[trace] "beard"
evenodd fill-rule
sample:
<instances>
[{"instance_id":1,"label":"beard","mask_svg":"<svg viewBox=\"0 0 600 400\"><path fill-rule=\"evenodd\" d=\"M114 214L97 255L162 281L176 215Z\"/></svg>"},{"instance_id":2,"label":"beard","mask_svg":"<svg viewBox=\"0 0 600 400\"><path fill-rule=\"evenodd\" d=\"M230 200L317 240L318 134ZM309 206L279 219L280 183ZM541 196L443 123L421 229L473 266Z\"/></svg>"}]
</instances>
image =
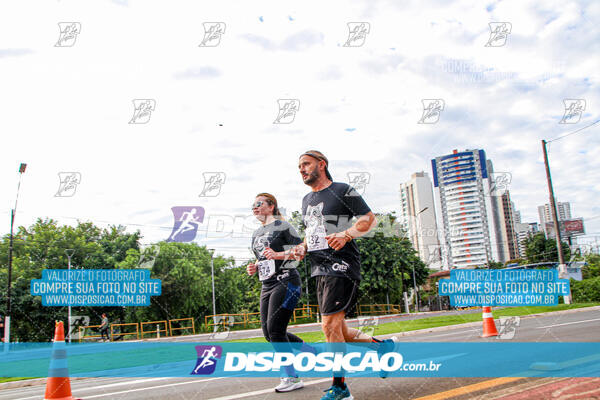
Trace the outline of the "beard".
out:
<instances>
[{"instance_id":1,"label":"beard","mask_svg":"<svg viewBox=\"0 0 600 400\"><path fill-rule=\"evenodd\" d=\"M307 177L304 179L304 183L308 185L310 185L317 181L320 177L320 174L318 170L316 168L313 172L309 173Z\"/></svg>"}]
</instances>

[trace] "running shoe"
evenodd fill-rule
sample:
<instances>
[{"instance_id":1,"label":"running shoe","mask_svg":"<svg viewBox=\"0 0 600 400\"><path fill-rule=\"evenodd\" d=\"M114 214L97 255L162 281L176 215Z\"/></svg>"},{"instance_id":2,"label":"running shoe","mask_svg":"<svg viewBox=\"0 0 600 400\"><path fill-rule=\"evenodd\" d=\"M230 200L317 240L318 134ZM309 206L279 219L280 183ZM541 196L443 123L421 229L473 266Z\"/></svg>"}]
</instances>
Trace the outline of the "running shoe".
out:
<instances>
[{"instance_id":1,"label":"running shoe","mask_svg":"<svg viewBox=\"0 0 600 400\"><path fill-rule=\"evenodd\" d=\"M349 390L346 384L344 389L338 386L334 385L325 390L325 394L320 400L352 400L354 399Z\"/></svg>"},{"instance_id":2,"label":"running shoe","mask_svg":"<svg viewBox=\"0 0 600 400\"><path fill-rule=\"evenodd\" d=\"M295 377L282 377L280 383L275 389L276 392L287 392L302 388L303 387L303 383L299 378Z\"/></svg>"},{"instance_id":3,"label":"running shoe","mask_svg":"<svg viewBox=\"0 0 600 400\"><path fill-rule=\"evenodd\" d=\"M380 359L382 355L383 355L394 350L395 343L399 342L399 341L398 337L394 336L389 339L386 339L381 342L377 350L377 354L378 352ZM385 378L388 376L389 372L382 369L379 374L381 378Z\"/></svg>"}]
</instances>

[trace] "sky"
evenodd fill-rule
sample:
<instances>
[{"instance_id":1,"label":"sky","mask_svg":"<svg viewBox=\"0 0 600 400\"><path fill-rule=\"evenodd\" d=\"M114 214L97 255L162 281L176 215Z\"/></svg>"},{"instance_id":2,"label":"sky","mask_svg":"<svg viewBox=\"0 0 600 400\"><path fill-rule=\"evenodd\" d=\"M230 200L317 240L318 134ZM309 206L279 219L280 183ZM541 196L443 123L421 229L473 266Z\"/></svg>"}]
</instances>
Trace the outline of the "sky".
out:
<instances>
[{"instance_id":1,"label":"sky","mask_svg":"<svg viewBox=\"0 0 600 400\"><path fill-rule=\"evenodd\" d=\"M92 3L63 0L54 2L5 2L0 13L0 108L1 156L0 233L8 234L19 178L19 163L27 163L20 190L15 224L28 227L38 218L52 218L65 225L88 220L100 226L124 224L129 232L140 230L145 245L169 238L173 227L172 207L202 207L205 215L194 241L240 261L249 257L250 232L257 225L249 210L256 194L270 191L288 213L300 209L302 197L310 191L298 175L298 155L309 149L321 150L329 159L334 181L348 182L349 172L365 172L370 178L363 196L373 211L385 213L399 209L399 185L419 170L431 174L431 159L458 150L483 148L497 171L511 174L510 194L524 222L538 222L537 206L549 201L540 140L552 140L598 121L600 54L600 2L516 1L487 2L447 1L213 2L100 1ZM586 233L578 242L591 242L600 237L600 123L549 144L549 156L556 198L570 202L573 217L584 217ZM437 118L423 120L423 100L441 99L444 105ZM563 122L566 99L581 99L585 109ZM200 196L211 172L225 180L215 194ZM64 189L60 173L75 172L75 189ZM298 109L278 122L282 99ZM150 100L150 114L140 114L138 100ZM504 22L505 37L490 32ZM349 32L357 26L363 26L364 38ZM211 26L222 33L204 37ZM65 26L77 29L69 39Z\"/></svg>"}]
</instances>

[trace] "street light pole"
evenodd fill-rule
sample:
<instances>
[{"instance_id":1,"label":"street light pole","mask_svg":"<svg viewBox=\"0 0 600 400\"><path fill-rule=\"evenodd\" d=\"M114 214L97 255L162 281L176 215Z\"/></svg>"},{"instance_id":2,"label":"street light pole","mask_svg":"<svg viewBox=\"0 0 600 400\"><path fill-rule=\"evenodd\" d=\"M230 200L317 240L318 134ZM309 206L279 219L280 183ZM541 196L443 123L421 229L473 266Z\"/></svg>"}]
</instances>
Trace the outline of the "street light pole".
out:
<instances>
[{"instance_id":1,"label":"street light pole","mask_svg":"<svg viewBox=\"0 0 600 400\"><path fill-rule=\"evenodd\" d=\"M13 242L13 233L14 221L16 213L19 193L20 189L22 174L25 172L27 164L21 162L19 169L19 179L14 209L11 209L10 237L9 242L8 276L7 279L8 283L7 292L7 309L4 326L5 327L4 336L4 341L7 345L10 341L10 328L11 306L11 294L12 272L12 264Z\"/></svg>"},{"instance_id":2,"label":"street light pole","mask_svg":"<svg viewBox=\"0 0 600 400\"><path fill-rule=\"evenodd\" d=\"M419 308L418 301L419 303L418 297L416 283L415 272L414 263L412 266L413 281L413 285L415 301L415 312L419 312ZM415 215L415 224L417 225L419 215L428 209L428 207L426 207L421 210Z\"/></svg>"},{"instance_id":3,"label":"street light pole","mask_svg":"<svg viewBox=\"0 0 600 400\"><path fill-rule=\"evenodd\" d=\"M212 290L212 295L213 315L213 319L216 314L215 290L214 281L214 268L213 257L215 249L208 249L210 253L211 257L211 270Z\"/></svg>"},{"instance_id":4,"label":"street light pole","mask_svg":"<svg viewBox=\"0 0 600 400\"><path fill-rule=\"evenodd\" d=\"M418 300L415 275L414 263L412 267L413 277L414 292L415 300L415 312L419 312Z\"/></svg>"},{"instance_id":5,"label":"street light pole","mask_svg":"<svg viewBox=\"0 0 600 400\"><path fill-rule=\"evenodd\" d=\"M68 281L70 285L70 278L71 262L71 258L74 253L74 249L66 249L65 252L68 258ZM68 342L71 343L71 305L69 301L68 308L68 330L67 328L68 336Z\"/></svg>"}]
</instances>

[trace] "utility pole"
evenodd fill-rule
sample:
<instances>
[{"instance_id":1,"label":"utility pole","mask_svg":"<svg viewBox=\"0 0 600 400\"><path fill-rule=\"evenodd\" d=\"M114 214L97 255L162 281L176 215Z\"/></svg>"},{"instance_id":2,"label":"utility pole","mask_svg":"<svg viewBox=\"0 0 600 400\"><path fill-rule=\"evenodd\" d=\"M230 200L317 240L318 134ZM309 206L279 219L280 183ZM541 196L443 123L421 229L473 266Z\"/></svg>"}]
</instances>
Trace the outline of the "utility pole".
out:
<instances>
[{"instance_id":1,"label":"utility pole","mask_svg":"<svg viewBox=\"0 0 600 400\"><path fill-rule=\"evenodd\" d=\"M555 233L557 247L559 262L559 278L566 279L567 277L566 267L562 247L560 230L555 199L551 177L546 145L548 143L542 139L542 146L548 187L551 211L552 211L554 229ZM564 300L565 304L571 304L571 294L564 296Z\"/></svg>"},{"instance_id":2,"label":"utility pole","mask_svg":"<svg viewBox=\"0 0 600 400\"><path fill-rule=\"evenodd\" d=\"M7 292L7 310L5 318L4 329L4 341L7 346L10 341L11 296L12 272L12 264L13 242L13 233L14 221L16 213L17 205L21 182L22 174L25 172L27 164L21 162L19 169L19 179L14 209L11 209L10 237L9 242L8 276L7 279L8 283Z\"/></svg>"},{"instance_id":3,"label":"utility pole","mask_svg":"<svg viewBox=\"0 0 600 400\"><path fill-rule=\"evenodd\" d=\"M68 258L68 281L70 284L71 259L73 255L75 250L73 249L66 249L65 252ZM68 343L71 343L71 317L72 319L71 312L71 305L69 301L68 308L68 327L67 331L68 335Z\"/></svg>"}]
</instances>

